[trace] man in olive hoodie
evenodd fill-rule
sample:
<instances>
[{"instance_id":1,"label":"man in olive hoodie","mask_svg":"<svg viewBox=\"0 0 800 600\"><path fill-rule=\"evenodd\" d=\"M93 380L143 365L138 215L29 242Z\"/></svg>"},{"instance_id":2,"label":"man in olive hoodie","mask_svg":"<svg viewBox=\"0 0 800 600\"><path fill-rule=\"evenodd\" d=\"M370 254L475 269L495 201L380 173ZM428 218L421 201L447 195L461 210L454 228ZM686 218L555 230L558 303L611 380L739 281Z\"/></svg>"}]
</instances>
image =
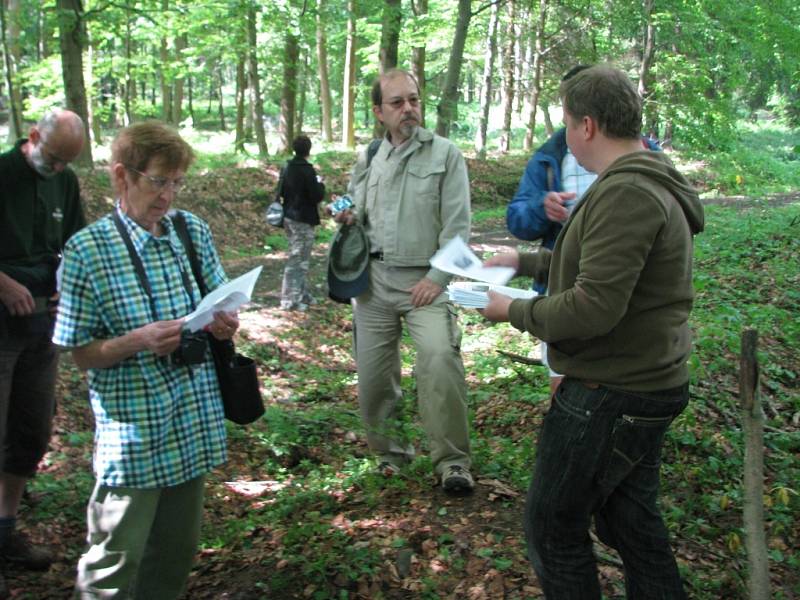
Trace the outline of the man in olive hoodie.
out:
<instances>
[{"instance_id":1,"label":"man in olive hoodie","mask_svg":"<svg viewBox=\"0 0 800 600\"><path fill-rule=\"evenodd\" d=\"M506 265L549 285L550 295L519 301L492 292L484 316L493 321L504 321L547 342L549 363L566 377L553 399L541 429L534 471L527 497L525 527L529 556L547 598L601 598L589 529L593 516L599 538L619 551L624 564L628 598L685 598L681 580L657 504L661 450L668 425L687 406L689 377L686 363L691 344L687 320L692 306L692 237L703 229L703 211L698 196L665 154L643 151L640 140L641 101L631 81L619 70L601 65L586 69L561 85L568 145L582 167L599 175L570 216L553 249L525 255L514 253L489 258L487 265Z\"/></svg>"}]
</instances>

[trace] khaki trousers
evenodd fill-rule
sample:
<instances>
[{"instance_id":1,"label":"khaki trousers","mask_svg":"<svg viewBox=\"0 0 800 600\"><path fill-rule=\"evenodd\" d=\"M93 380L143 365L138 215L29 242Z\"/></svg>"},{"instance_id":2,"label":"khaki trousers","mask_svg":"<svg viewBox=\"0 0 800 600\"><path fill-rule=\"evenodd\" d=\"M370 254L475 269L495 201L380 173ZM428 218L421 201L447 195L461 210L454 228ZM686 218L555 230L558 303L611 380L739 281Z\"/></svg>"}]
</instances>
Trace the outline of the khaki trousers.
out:
<instances>
[{"instance_id":1,"label":"khaki trousers","mask_svg":"<svg viewBox=\"0 0 800 600\"><path fill-rule=\"evenodd\" d=\"M175 600L180 596L187 580L198 545L202 515L205 477L201 476L173 487L146 489L110 487L97 483L88 506L88 548L79 561L75 595L82 600L108 599L157 600Z\"/></svg>"},{"instance_id":2,"label":"khaki trousers","mask_svg":"<svg viewBox=\"0 0 800 600\"><path fill-rule=\"evenodd\" d=\"M449 465L470 466L469 439L464 370L460 352L461 333L456 321L455 311L444 292L430 305L418 308L412 306L409 290L426 275L428 268L389 267L377 259L370 262L370 288L354 302L359 402L370 448L382 459L400 465L412 459L415 451L402 434L398 422L400 401L402 397L400 347L403 320L414 343L417 352L415 370L420 417L429 440L431 459L436 473L441 474Z\"/></svg>"}]
</instances>

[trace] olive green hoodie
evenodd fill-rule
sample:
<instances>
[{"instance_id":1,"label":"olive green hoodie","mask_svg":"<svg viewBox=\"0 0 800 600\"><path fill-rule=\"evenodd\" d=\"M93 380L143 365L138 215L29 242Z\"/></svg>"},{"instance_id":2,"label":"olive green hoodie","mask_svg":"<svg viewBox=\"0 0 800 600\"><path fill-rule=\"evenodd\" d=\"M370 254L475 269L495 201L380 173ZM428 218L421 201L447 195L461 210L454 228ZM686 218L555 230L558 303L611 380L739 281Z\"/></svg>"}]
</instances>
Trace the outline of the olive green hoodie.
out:
<instances>
[{"instance_id":1,"label":"olive green hoodie","mask_svg":"<svg viewBox=\"0 0 800 600\"><path fill-rule=\"evenodd\" d=\"M619 157L589 188L559 235L552 253L546 250L521 256L520 273L548 283L549 295L527 300L513 300L510 309L511 324L547 342L550 367L561 374L623 390L640 391L664 390L684 384L688 379L687 358L692 348L687 320L693 301L692 272L692 237L703 230L704 214L698 195L665 154L642 151Z\"/></svg>"}]
</instances>

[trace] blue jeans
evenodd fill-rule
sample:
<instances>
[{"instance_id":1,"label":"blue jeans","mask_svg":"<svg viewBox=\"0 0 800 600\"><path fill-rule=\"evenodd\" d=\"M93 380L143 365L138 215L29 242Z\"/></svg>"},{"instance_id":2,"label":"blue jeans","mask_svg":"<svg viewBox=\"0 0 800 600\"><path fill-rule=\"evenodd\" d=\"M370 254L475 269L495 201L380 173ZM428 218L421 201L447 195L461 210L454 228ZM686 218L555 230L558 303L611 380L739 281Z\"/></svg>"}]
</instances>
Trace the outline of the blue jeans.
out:
<instances>
[{"instance_id":1,"label":"blue jeans","mask_svg":"<svg viewBox=\"0 0 800 600\"><path fill-rule=\"evenodd\" d=\"M672 390L652 393L625 392L600 386L593 388L567 376L556 392L540 433L533 476L528 492L525 513L525 531L530 559L548 600L599 599L601 594L589 530L594 515L598 538L618 551L624 562L627 599L667 600L686 598L675 560L669 545L668 534L656 504L659 485L660 458L665 432L674 418L682 412L688 401L688 384Z\"/></svg>"}]
</instances>

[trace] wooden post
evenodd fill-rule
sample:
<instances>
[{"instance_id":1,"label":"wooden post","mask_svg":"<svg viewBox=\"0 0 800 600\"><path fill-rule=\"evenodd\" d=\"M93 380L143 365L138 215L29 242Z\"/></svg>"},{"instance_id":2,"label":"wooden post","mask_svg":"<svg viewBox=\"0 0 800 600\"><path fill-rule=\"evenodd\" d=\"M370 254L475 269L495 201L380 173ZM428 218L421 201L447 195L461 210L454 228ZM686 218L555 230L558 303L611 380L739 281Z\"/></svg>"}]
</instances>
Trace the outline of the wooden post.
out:
<instances>
[{"instance_id":1,"label":"wooden post","mask_svg":"<svg viewBox=\"0 0 800 600\"><path fill-rule=\"evenodd\" d=\"M759 390L759 369L756 353L759 333L753 329L747 329L742 333L741 344L740 375L740 396L743 414L743 425L745 449L744 474L744 505L743 510L745 537L745 545L748 557L748 584L750 600L768 600L770 596L769 570L764 521L763 498L764 477L763 472L763 426L764 416L761 406Z\"/></svg>"}]
</instances>

